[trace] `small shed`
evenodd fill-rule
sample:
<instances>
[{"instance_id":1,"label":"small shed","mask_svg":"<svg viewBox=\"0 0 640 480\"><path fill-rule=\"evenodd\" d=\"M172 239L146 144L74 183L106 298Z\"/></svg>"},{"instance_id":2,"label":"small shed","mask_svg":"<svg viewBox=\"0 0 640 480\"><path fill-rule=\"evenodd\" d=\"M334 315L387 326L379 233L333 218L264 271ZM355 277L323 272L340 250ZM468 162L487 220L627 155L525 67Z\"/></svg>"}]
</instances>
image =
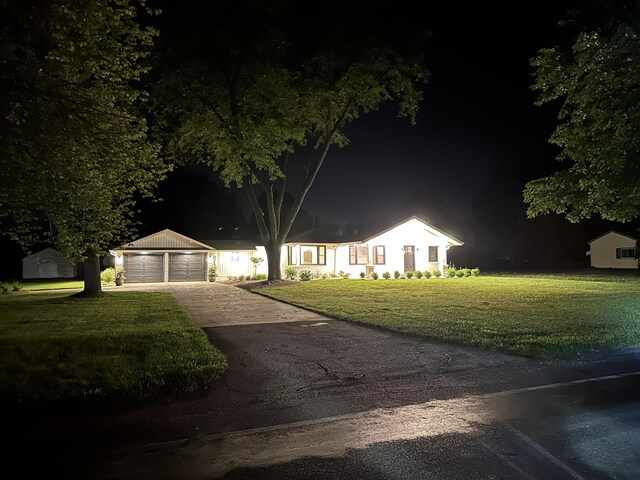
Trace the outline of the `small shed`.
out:
<instances>
[{"instance_id":1,"label":"small shed","mask_svg":"<svg viewBox=\"0 0 640 480\"><path fill-rule=\"evenodd\" d=\"M46 248L42 250L26 257L22 260L23 264L23 279L60 278L74 278L77 274L76 266L65 256L53 248Z\"/></svg>"},{"instance_id":2,"label":"small shed","mask_svg":"<svg viewBox=\"0 0 640 480\"><path fill-rule=\"evenodd\" d=\"M587 253L590 258L590 263L592 267L599 268L613 268L638 269L638 262L636 248L638 240L634 237L618 232L612 230L588 242L591 249Z\"/></svg>"}]
</instances>

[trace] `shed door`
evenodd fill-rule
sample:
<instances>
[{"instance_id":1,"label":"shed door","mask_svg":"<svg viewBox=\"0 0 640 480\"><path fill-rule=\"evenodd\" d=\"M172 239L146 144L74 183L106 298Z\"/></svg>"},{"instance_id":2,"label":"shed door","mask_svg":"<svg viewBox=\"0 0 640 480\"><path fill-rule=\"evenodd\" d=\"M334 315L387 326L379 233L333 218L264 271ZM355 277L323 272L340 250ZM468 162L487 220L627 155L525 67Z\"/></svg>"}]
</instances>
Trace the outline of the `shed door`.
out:
<instances>
[{"instance_id":1,"label":"shed door","mask_svg":"<svg viewBox=\"0 0 640 480\"><path fill-rule=\"evenodd\" d=\"M124 259L125 277L127 283L141 283L160 282L164 281L164 271L163 254L125 254Z\"/></svg>"},{"instance_id":2,"label":"shed door","mask_svg":"<svg viewBox=\"0 0 640 480\"><path fill-rule=\"evenodd\" d=\"M415 271L415 246L404 246L404 268L405 272L410 271Z\"/></svg>"},{"instance_id":3,"label":"shed door","mask_svg":"<svg viewBox=\"0 0 640 480\"><path fill-rule=\"evenodd\" d=\"M172 253L170 254L169 271L169 281L173 282L190 281L206 281L206 254L190 254Z\"/></svg>"}]
</instances>

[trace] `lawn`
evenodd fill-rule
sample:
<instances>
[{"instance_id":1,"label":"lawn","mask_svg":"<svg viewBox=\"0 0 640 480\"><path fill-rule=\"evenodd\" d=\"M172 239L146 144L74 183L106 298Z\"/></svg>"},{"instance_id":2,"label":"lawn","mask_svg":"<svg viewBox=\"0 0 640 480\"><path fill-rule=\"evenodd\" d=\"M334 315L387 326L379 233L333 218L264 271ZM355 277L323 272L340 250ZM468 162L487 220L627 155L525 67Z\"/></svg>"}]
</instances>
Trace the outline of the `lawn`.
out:
<instances>
[{"instance_id":1,"label":"lawn","mask_svg":"<svg viewBox=\"0 0 640 480\"><path fill-rule=\"evenodd\" d=\"M25 280L21 282L23 291L33 291L59 289L80 289L84 287L84 281L82 280L71 279L67 280L63 279L52 279L50 280Z\"/></svg>"},{"instance_id":2,"label":"lawn","mask_svg":"<svg viewBox=\"0 0 640 480\"><path fill-rule=\"evenodd\" d=\"M5 401L24 401L94 399L118 403L146 399L160 399L178 397L197 391L226 368L226 360L223 354L209 343L205 335L172 296L164 293L118 292L95 299L81 299L68 294L22 294L0 297L0 394Z\"/></svg>"},{"instance_id":3,"label":"lawn","mask_svg":"<svg viewBox=\"0 0 640 480\"><path fill-rule=\"evenodd\" d=\"M321 280L301 283L289 286L268 287L257 289L259 293L338 318L420 335L429 338L528 356L563 356L603 349L640 345L640 277L612 278L573 278L556 276L487 277L444 279L380 280L374 281L352 280Z\"/></svg>"}]
</instances>

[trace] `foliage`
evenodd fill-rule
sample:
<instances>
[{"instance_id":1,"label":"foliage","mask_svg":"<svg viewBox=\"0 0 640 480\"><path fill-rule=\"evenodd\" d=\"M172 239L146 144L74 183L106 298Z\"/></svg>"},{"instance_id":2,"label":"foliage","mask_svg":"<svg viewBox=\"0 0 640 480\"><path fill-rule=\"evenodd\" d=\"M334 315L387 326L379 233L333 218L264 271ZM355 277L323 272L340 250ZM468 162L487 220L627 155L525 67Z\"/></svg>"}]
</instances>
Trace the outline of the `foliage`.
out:
<instances>
[{"instance_id":1,"label":"foliage","mask_svg":"<svg viewBox=\"0 0 640 480\"><path fill-rule=\"evenodd\" d=\"M125 273L126 275L126 271L123 266L117 265L115 268L115 279L118 280L123 280L126 278Z\"/></svg>"},{"instance_id":2,"label":"foliage","mask_svg":"<svg viewBox=\"0 0 640 480\"><path fill-rule=\"evenodd\" d=\"M393 274L394 278L395 279L399 279L400 277L400 272L396 270Z\"/></svg>"},{"instance_id":3,"label":"foliage","mask_svg":"<svg viewBox=\"0 0 640 480\"><path fill-rule=\"evenodd\" d=\"M108 267L103 270L100 275L101 281L104 284L114 283L116 277L116 273L115 268L111 267Z\"/></svg>"},{"instance_id":4,"label":"foliage","mask_svg":"<svg viewBox=\"0 0 640 480\"><path fill-rule=\"evenodd\" d=\"M250 260L256 267L263 263L265 258L251 255Z\"/></svg>"},{"instance_id":5,"label":"foliage","mask_svg":"<svg viewBox=\"0 0 640 480\"><path fill-rule=\"evenodd\" d=\"M387 271L383 273L383 278L386 280L390 279L391 276L389 272Z\"/></svg>"},{"instance_id":6,"label":"foliage","mask_svg":"<svg viewBox=\"0 0 640 480\"><path fill-rule=\"evenodd\" d=\"M349 281L261 288L259 293L337 318L370 324L426 337L521 355L565 356L580 352L592 352L610 348L640 346L640 298L640 276L615 277L573 278L567 275L541 276L477 277L474 281L428 282L369 282ZM371 307L384 304L384 309Z\"/></svg>"},{"instance_id":7,"label":"foliage","mask_svg":"<svg viewBox=\"0 0 640 480\"><path fill-rule=\"evenodd\" d=\"M373 272L371 276L371 277L373 280L377 280L379 277L379 276L377 272Z\"/></svg>"},{"instance_id":8,"label":"foliage","mask_svg":"<svg viewBox=\"0 0 640 480\"><path fill-rule=\"evenodd\" d=\"M285 271L286 279L293 280L298 276L298 272L296 267L294 266L286 266Z\"/></svg>"},{"instance_id":9,"label":"foliage","mask_svg":"<svg viewBox=\"0 0 640 480\"><path fill-rule=\"evenodd\" d=\"M119 403L131 400L176 398L203 390L209 381L221 373L228 366L224 355L210 344L206 336L171 295L163 293L135 292L120 292L93 299L79 300L68 294L17 295L0 301L0 371L7 373L0 376L0 393L5 400L17 401L106 400Z\"/></svg>"},{"instance_id":10,"label":"foliage","mask_svg":"<svg viewBox=\"0 0 640 480\"><path fill-rule=\"evenodd\" d=\"M414 273L417 279L421 279L423 276L423 272L418 270L419 271L415 271Z\"/></svg>"},{"instance_id":11,"label":"foliage","mask_svg":"<svg viewBox=\"0 0 640 480\"><path fill-rule=\"evenodd\" d=\"M471 269L471 275L475 277L479 276L480 274L480 269L478 268L475 268Z\"/></svg>"},{"instance_id":12,"label":"foliage","mask_svg":"<svg viewBox=\"0 0 640 480\"><path fill-rule=\"evenodd\" d=\"M361 279L365 279L366 275L366 273L364 272L360 272L359 276L360 276Z\"/></svg>"},{"instance_id":13,"label":"foliage","mask_svg":"<svg viewBox=\"0 0 640 480\"><path fill-rule=\"evenodd\" d=\"M434 269L432 273L435 278L440 278L442 274L440 270L438 269Z\"/></svg>"},{"instance_id":14,"label":"foliage","mask_svg":"<svg viewBox=\"0 0 640 480\"><path fill-rule=\"evenodd\" d=\"M210 277L217 277L217 268L215 264L210 264L208 267L207 271L207 275Z\"/></svg>"},{"instance_id":15,"label":"foliage","mask_svg":"<svg viewBox=\"0 0 640 480\"><path fill-rule=\"evenodd\" d=\"M427 279L429 279L432 275L433 274L429 271L428 270L424 271L424 277Z\"/></svg>"},{"instance_id":16,"label":"foliage","mask_svg":"<svg viewBox=\"0 0 640 480\"><path fill-rule=\"evenodd\" d=\"M262 274L255 274L253 277L252 275L252 280L266 280L268 275L260 273Z\"/></svg>"},{"instance_id":17,"label":"foliage","mask_svg":"<svg viewBox=\"0 0 640 480\"><path fill-rule=\"evenodd\" d=\"M414 276L414 272L412 271L409 271L405 272L405 274L406 278L410 279Z\"/></svg>"},{"instance_id":18,"label":"foliage","mask_svg":"<svg viewBox=\"0 0 640 480\"><path fill-rule=\"evenodd\" d=\"M21 283L17 281L10 282L0 282L0 295L8 295L12 293L18 293L22 291L23 287Z\"/></svg>"},{"instance_id":19,"label":"foliage","mask_svg":"<svg viewBox=\"0 0 640 480\"><path fill-rule=\"evenodd\" d=\"M343 279L348 279L350 277L350 273L346 273L343 271L339 271L338 276Z\"/></svg>"},{"instance_id":20,"label":"foliage","mask_svg":"<svg viewBox=\"0 0 640 480\"><path fill-rule=\"evenodd\" d=\"M572 223L597 213L604 219L616 221L629 221L637 217L640 212L640 111L637 107L640 96L640 29L637 12L623 16L614 28L596 28L579 33L569 48L554 47L540 50L531 63L535 70L535 81L533 88L541 92L536 104L562 102L558 116L559 122L549 141L562 149L557 159L565 163L566 167L553 175L528 182L524 190L524 199L529 205L527 215L533 217L552 212L565 215ZM604 15L601 21L607 23Z\"/></svg>"},{"instance_id":21,"label":"foliage","mask_svg":"<svg viewBox=\"0 0 640 480\"><path fill-rule=\"evenodd\" d=\"M174 50L165 52L166 73L157 87L158 111L162 124L176 126L166 140L173 158L188 158L216 170L227 187L234 184L246 192L266 251L269 265L269 279L279 278L280 251L307 194L332 147L342 148L347 145L346 127L364 114L377 109L384 103L398 104L398 115L414 122L422 95L419 89L428 76L419 53L404 54L390 44L361 35L347 48L327 40L320 34L311 42L297 43L293 40L302 33L298 27L287 27L283 19L278 17L279 29L265 28L265 19L272 13L259 3L229 14L222 23L198 33L200 37L189 39L187 56L174 44ZM288 212L281 209L286 188L297 193ZM257 201L261 191L266 196L264 206ZM293 178L301 180L297 187L286 183Z\"/></svg>"},{"instance_id":22,"label":"foliage","mask_svg":"<svg viewBox=\"0 0 640 480\"><path fill-rule=\"evenodd\" d=\"M447 270L447 277L450 278L454 278L457 276L457 272L458 270L453 266L449 266Z\"/></svg>"},{"instance_id":23,"label":"foliage","mask_svg":"<svg viewBox=\"0 0 640 480\"><path fill-rule=\"evenodd\" d=\"M466 277L464 269L460 269L455 272L455 276L458 278Z\"/></svg>"},{"instance_id":24,"label":"foliage","mask_svg":"<svg viewBox=\"0 0 640 480\"><path fill-rule=\"evenodd\" d=\"M302 270L299 275L301 281L308 281L312 279L312 272L308 270Z\"/></svg>"},{"instance_id":25,"label":"foliage","mask_svg":"<svg viewBox=\"0 0 640 480\"><path fill-rule=\"evenodd\" d=\"M158 158L159 147L147 140L147 125L139 110L144 94L138 87L147 68L143 62L149 54L156 31L140 27L137 16L149 10L142 8L144 0L60 0L55 2L4 2L0 7L0 35L2 39L0 81L2 121L0 125L0 213L1 231L27 248L43 240L52 241L61 252L76 262L97 255L130 235L137 195L151 196L153 189L167 169ZM90 284L99 289L99 269L95 268Z\"/></svg>"}]
</instances>

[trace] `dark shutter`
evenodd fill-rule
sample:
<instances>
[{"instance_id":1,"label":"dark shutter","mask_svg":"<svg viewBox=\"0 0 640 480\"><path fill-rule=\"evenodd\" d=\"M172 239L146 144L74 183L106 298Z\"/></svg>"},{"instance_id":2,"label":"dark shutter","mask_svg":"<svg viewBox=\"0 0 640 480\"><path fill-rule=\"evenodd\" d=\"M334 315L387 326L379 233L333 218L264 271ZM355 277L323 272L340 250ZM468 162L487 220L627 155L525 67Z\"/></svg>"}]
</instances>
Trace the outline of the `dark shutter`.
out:
<instances>
[{"instance_id":1,"label":"dark shutter","mask_svg":"<svg viewBox=\"0 0 640 480\"><path fill-rule=\"evenodd\" d=\"M616 248L616 259L621 259L622 257L622 251L621 253L622 249L620 248Z\"/></svg>"},{"instance_id":2,"label":"dark shutter","mask_svg":"<svg viewBox=\"0 0 640 480\"><path fill-rule=\"evenodd\" d=\"M326 265L326 247L324 246L318 246L318 250L317 254L318 262L316 262L320 265Z\"/></svg>"}]
</instances>

